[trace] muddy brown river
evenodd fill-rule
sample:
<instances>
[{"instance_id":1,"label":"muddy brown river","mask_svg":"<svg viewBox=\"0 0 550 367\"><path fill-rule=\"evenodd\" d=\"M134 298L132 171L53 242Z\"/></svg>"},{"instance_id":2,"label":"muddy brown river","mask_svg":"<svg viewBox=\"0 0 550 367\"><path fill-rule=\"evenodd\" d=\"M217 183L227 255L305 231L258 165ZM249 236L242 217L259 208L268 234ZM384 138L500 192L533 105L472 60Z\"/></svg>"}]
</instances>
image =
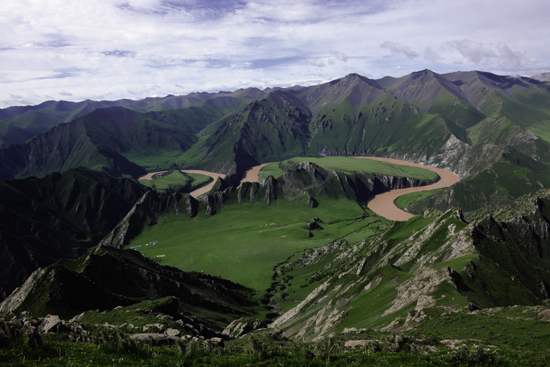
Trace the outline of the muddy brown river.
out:
<instances>
[{"instance_id":1,"label":"muddy brown river","mask_svg":"<svg viewBox=\"0 0 550 367\"><path fill-rule=\"evenodd\" d=\"M398 197L409 193L425 191L448 187L460 181L459 177L453 173L443 169L431 167L415 163L393 159L373 157L355 157L362 159L369 159L407 166L417 167L429 170L439 175L440 180L434 184L426 186L409 188L392 190L382 194L377 195L369 201L368 208L377 214L391 220L400 221L405 221L415 216L404 211L395 206L394 202Z\"/></svg>"},{"instance_id":2,"label":"muddy brown river","mask_svg":"<svg viewBox=\"0 0 550 367\"><path fill-rule=\"evenodd\" d=\"M425 191L448 187L460 181L459 177L453 173L443 169L431 167L415 163L395 159L372 157L354 157L360 159L369 159L401 165L421 168L429 170L439 175L440 180L432 185L394 190L381 194L377 195L369 201L368 208L377 214L391 220L400 221L406 221L415 215L406 212L395 206L394 202L397 197L410 193ZM198 174L209 176L213 178L213 182L208 185L201 188L190 193L195 198L211 190L215 183L218 177L225 178L225 175L201 170L181 170L185 173ZM260 170L271 163L264 163L264 164L253 167L246 172L242 182L258 182L258 178ZM151 180L153 175L167 171L161 171L159 172L153 172L139 178L139 180Z\"/></svg>"},{"instance_id":3,"label":"muddy brown river","mask_svg":"<svg viewBox=\"0 0 550 367\"><path fill-rule=\"evenodd\" d=\"M244 176L241 182L259 182L259 173L262 168L272 163L265 163L260 165L253 167L246 171Z\"/></svg>"},{"instance_id":4,"label":"muddy brown river","mask_svg":"<svg viewBox=\"0 0 550 367\"><path fill-rule=\"evenodd\" d=\"M217 173L200 170L180 170L184 173L196 174L200 174L214 178L212 182L206 186L200 188L190 193L190 195L196 198L205 193L211 190L215 183L218 178L225 178L226 175ZM143 176L138 179L140 180L151 180L154 175L168 171L159 171L157 172L153 172Z\"/></svg>"}]
</instances>

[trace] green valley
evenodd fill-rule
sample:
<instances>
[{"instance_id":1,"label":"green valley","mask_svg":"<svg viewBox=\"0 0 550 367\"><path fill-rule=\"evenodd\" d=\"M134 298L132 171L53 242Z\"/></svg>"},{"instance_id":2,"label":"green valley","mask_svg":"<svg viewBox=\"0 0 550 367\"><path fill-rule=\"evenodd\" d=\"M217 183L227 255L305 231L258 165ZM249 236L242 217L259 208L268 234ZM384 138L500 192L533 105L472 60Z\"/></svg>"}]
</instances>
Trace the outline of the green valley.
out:
<instances>
[{"instance_id":1,"label":"green valley","mask_svg":"<svg viewBox=\"0 0 550 367\"><path fill-rule=\"evenodd\" d=\"M313 365L548 365L547 328L550 321L550 82L474 71L440 74L424 69L404 76L373 79L355 74L317 85L267 88L114 101L46 102L36 106L15 106L0 110L0 292L0 363L59 365ZM410 220L390 220L370 210L381 195L397 189L437 188L399 197L394 204L414 215ZM455 180L448 184L444 170L451 172ZM381 204L393 208L393 199ZM360 157L387 159L394 163Z\"/></svg>"}]
</instances>

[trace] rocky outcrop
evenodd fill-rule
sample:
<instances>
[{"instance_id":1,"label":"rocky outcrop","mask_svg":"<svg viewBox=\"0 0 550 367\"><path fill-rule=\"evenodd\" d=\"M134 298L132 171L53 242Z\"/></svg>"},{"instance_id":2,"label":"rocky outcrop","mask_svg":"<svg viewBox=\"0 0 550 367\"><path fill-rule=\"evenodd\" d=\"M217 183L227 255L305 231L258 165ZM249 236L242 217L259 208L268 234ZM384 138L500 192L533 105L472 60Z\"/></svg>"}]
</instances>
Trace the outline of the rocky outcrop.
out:
<instances>
[{"instance_id":1,"label":"rocky outcrop","mask_svg":"<svg viewBox=\"0 0 550 367\"><path fill-rule=\"evenodd\" d=\"M197 216L200 209L200 202L188 194L175 193L167 195L159 194L153 191L147 191L130 210L127 214L105 238L99 242L99 246L107 246L121 248L128 243L143 230L144 226L153 225L157 222L159 217L165 214L186 215L189 217ZM215 214L215 210L216 204L213 196L207 196L203 203L206 207L205 211L210 214Z\"/></svg>"},{"instance_id":2,"label":"rocky outcrop","mask_svg":"<svg viewBox=\"0 0 550 367\"><path fill-rule=\"evenodd\" d=\"M243 318L232 321L223 331L222 335L232 338L238 338L243 336L255 330L261 329L266 327L267 323L263 321L253 318Z\"/></svg>"},{"instance_id":3,"label":"rocky outcrop","mask_svg":"<svg viewBox=\"0 0 550 367\"><path fill-rule=\"evenodd\" d=\"M192 328L200 328L202 334L214 334L221 330L217 324L221 319L229 322L235 318L253 315L256 302L247 297L251 290L226 280L200 273L187 273L171 267L162 266L132 250L111 249L91 254L78 260L57 263L45 269L38 269L22 287L17 290L0 305L0 313L4 314L21 312L27 310L37 317L49 314L55 314L67 319L88 310L111 310L118 306L127 306L147 300L155 300L170 296L174 297L164 302L157 311L178 318L193 316L198 322Z\"/></svg>"}]
</instances>

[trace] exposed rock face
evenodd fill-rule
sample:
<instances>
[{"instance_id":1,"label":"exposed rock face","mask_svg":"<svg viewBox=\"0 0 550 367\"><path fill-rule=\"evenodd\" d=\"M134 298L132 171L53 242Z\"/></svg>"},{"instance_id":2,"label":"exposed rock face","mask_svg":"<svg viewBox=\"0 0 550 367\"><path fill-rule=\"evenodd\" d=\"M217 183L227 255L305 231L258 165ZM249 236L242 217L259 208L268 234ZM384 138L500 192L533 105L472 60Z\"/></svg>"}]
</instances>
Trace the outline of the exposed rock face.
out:
<instances>
[{"instance_id":1,"label":"exposed rock face","mask_svg":"<svg viewBox=\"0 0 550 367\"><path fill-rule=\"evenodd\" d=\"M132 180L113 177L99 172L79 167L62 173L54 173L40 179L33 177L25 179L0 182L0 258L5 266L0 268L0 300L4 299L34 271L39 267L45 267L62 258L76 258L85 253L87 249L96 245L126 214L144 193L146 189Z\"/></svg>"},{"instance_id":2,"label":"exposed rock face","mask_svg":"<svg viewBox=\"0 0 550 367\"><path fill-rule=\"evenodd\" d=\"M201 205L197 200L187 194L176 193L168 195L160 195L153 191L147 191L132 208L124 218L99 244L101 246L107 246L121 248L130 242L134 237L140 233L145 226L155 224L159 216L166 213L174 213L177 215L185 215L192 217L197 216ZM205 203L207 213L211 212L215 213L215 206L214 197L208 195Z\"/></svg>"},{"instance_id":3,"label":"exposed rock face","mask_svg":"<svg viewBox=\"0 0 550 367\"><path fill-rule=\"evenodd\" d=\"M242 318L233 321L223 330L222 334L231 338L237 338L241 337L246 334L258 329L265 328L267 324L263 321L257 319L251 318Z\"/></svg>"},{"instance_id":4,"label":"exposed rock face","mask_svg":"<svg viewBox=\"0 0 550 367\"><path fill-rule=\"evenodd\" d=\"M467 223L461 211L456 209L441 213L434 210L425 212L424 219L430 222L418 228L412 222L395 223L369 241L363 241L352 245L342 241L336 241L319 248L306 250L295 260L280 267L278 271L283 274L297 267L305 267L320 262L328 264L312 276L310 281L323 281L303 301L273 322L269 327L284 329L286 335L302 340L311 340L327 335L346 322L347 315L358 311L355 301L364 306L365 299L382 310L377 317L388 322L383 330L407 330L422 322L426 315L423 310L447 302L450 309L458 306L453 297L466 297L469 303L466 308L471 311L487 307L540 304L549 297L550 239L547 232L550 225L550 190L546 189L536 194L525 196L489 216L485 212L475 222ZM395 295L389 304L379 301L379 293L387 287L395 288ZM394 318L397 312L411 307L408 318ZM454 259L459 266L436 267L440 263ZM440 298L440 289L455 289L445 298ZM397 240L397 232L404 236ZM387 273L396 274L390 279Z\"/></svg>"}]
</instances>

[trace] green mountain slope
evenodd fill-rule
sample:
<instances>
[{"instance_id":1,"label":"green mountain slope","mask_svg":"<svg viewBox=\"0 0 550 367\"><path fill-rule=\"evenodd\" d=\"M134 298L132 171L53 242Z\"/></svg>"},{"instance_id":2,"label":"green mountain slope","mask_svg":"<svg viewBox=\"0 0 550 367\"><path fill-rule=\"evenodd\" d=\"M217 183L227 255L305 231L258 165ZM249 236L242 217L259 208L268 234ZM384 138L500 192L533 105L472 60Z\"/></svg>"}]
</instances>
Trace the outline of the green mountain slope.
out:
<instances>
[{"instance_id":1,"label":"green mountain slope","mask_svg":"<svg viewBox=\"0 0 550 367\"><path fill-rule=\"evenodd\" d=\"M274 91L266 97L252 103L235 115L224 119L216 130L199 143L197 155L202 158L194 165L199 167L223 173L241 175L246 169L259 163L270 162L301 155L307 151L308 127L310 112L297 98L290 94L280 91Z\"/></svg>"},{"instance_id":2,"label":"green mountain slope","mask_svg":"<svg viewBox=\"0 0 550 367\"><path fill-rule=\"evenodd\" d=\"M223 92L213 94L205 93L193 93L183 96L175 96L171 95L160 98L148 98L136 101L127 99L112 101L94 101L88 100L79 102L59 101L47 101L35 106L17 106L0 109L0 126L11 126L25 130L26 134L15 136L6 136L7 132L0 128L0 148L10 144L19 144L34 136L41 134L53 127L63 123L67 123L79 117L99 109L113 107L123 107L138 112L161 111L184 108L210 101L217 106L243 103L260 97L264 92L254 88L249 88L231 93Z\"/></svg>"},{"instance_id":3,"label":"green mountain slope","mask_svg":"<svg viewBox=\"0 0 550 367\"><path fill-rule=\"evenodd\" d=\"M55 173L41 179L33 178L0 182L0 258L3 265L0 271L0 295L3 299L17 286L21 284L36 268L46 266L62 258L73 258L81 255L89 248L93 246L121 220L145 191L144 187L131 180L113 177L96 171L80 168L61 173Z\"/></svg>"},{"instance_id":4,"label":"green mountain slope","mask_svg":"<svg viewBox=\"0 0 550 367\"><path fill-rule=\"evenodd\" d=\"M126 306L139 303L145 300L158 300L167 297L173 297L164 306L164 313L191 324L205 336L212 336L222 331L221 325L225 326L235 318L254 315L258 305L249 298L251 290L226 280L199 273L186 273L174 268L161 266L153 260L146 258L133 250L100 250L71 261L63 260L44 269L37 270L22 287L0 305L0 312L5 313L22 310L30 310L36 317L54 313L65 318L69 318L89 310L107 311L119 306Z\"/></svg>"}]
</instances>

